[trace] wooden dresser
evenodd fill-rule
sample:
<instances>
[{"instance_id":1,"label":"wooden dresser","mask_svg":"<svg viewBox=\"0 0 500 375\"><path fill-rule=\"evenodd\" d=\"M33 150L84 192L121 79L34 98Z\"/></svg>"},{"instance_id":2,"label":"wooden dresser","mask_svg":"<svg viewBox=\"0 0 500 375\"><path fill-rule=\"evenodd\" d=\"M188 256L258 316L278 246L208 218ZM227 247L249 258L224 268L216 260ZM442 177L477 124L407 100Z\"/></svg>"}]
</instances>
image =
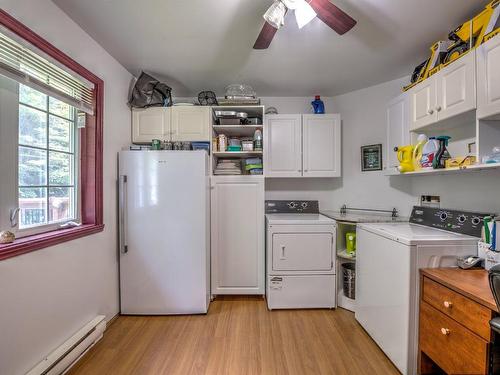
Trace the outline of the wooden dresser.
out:
<instances>
[{"instance_id":1,"label":"wooden dresser","mask_svg":"<svg viewBox=\"0 0 500 375\"><path fill-rule=\"evenodd\" d=\"M451 374L493 374L493 364L497 362L498 345L493 343L493 335L488 322L498 311L488 283L488 272L482 269L464 270L453 268L437 268L435 269L422 269L421 273L419 333L419 373L424 374L446 373Z\"/></svg>"}]
</instances>

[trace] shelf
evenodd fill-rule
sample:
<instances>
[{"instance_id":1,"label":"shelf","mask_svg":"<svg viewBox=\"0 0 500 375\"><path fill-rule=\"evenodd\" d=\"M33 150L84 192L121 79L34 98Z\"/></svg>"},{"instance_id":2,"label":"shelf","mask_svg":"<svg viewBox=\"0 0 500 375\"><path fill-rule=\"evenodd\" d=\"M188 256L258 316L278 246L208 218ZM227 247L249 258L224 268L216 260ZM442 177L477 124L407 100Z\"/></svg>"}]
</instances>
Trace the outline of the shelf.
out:
<instances>
[{"instance_id":1,"label":"shelf","mask_svg":"<svg viewBox=\"0 0 500 375\"><path fill-rule=\"evenodd\" d=\"M220 157L224 157L243 158L255 156L262 156L262 151L235 151L231 152L227 151L228 152L223 152L217 151L219 152L213 152L213 156Z\"/></svg>"},{"instance_id":2,"label":"shelf","mask_svg":"<svg viewBox=\"0 0 500 375\"><path fill-rule=\"evenodd\" d=\"M349 255L346 250L342 250L337 252L337 256L340 258L347 260L355 261L357 257Z\"/></svg>"},{"instance_id":3,"label":"shelf","mask_svg":"<svg viewBox=\"0 0 500 375\"><path fill-rule=\"evenodd\" d=\"M383 173L387 176L406 176L429 175L440 175L462 173L483 171L500 169L500 163L492 163L490 164L477 164L470 166L458 167L442 169L425 169L417 171L411 172L401 173L394 168L388 169Z\"/></svg>"},{"instance_id":4,"label":"shelf","mask_svg":"<svg viewBox=\"0 0 500 375\"><path fill-rule=\"evenodd\" d=\"M253 137L256 129L262 129L262 125L213 125L213 130L218 134L222 133L229 137L234 136Z\"/></svg>"},{"instance_id":5,"label":"shelf","mask_svg":"<svg viewBox=\"0 0 500 375\"><path fill-rule=\"evenodd\" d=\"M248 115L248 117L259 117L263 118L264 112L264 106L262 105L229 105L225 106L212 106L213 111L220 110L225 111L229 111L246 112Z\"/></svg>"}]
</instances>

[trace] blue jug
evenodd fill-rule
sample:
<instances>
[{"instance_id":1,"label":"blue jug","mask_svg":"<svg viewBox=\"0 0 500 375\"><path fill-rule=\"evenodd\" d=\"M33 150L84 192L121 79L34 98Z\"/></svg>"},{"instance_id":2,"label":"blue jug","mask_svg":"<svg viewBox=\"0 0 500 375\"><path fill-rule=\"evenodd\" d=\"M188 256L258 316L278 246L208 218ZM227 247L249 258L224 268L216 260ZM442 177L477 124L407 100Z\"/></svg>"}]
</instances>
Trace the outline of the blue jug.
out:
<instances>
[{"instance_id":1,"label":"blue jug","mask_svg":"<svg viewBox=\"0 0 500 375\"><path fill-rule=\"evenodd\" d=\"M315 95L315 100L311 102L312 106L313 106L313 110L315 114L324 114L325 112L324 104L319 95Z\"/></svg>"}]
</instances>

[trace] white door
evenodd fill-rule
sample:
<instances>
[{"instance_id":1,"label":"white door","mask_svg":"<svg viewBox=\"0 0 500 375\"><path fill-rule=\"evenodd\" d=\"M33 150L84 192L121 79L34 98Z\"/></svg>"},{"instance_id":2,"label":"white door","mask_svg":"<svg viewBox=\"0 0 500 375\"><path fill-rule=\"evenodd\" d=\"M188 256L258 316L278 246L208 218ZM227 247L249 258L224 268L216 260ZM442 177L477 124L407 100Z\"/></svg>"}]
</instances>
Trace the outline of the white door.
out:
<instances>
[{"instance_id":1,"label":"white door","mask_svg":"<svg viewBox=\"0 0 500 375\"><path fill-rule=\"evenodd\" d=\"M327 114L323 115L303 115L302 125L303 129L303 177L337 177L341 176L341 119L339 114Z\"/></svg>"},{"instance_id":2,"label":"white door","mask_svg":"<svg viewBox=\"0 0 500 375\"><path fill-rule=\"evenodd\" d=\"M170 138L170 108L166 107L153 107L145 109L132 109L132 143L150 143L154 139L164 140Z\"/></svg>"},{"instance_id":3,"label":"white door","mask_svg":"<svg viewBox=\"0 0 500 375\"><path fill-rule=\"evenodd\" d=\"M298 233L274 233L272 240L272 271L331 271L333 267L333 233Z\"/></svg>"},{"instance_id":4,"label":"white door","mask_svg":"<svg viewBox=\"0 0 500 375\"><path fill-rule=\"evenodd\" d=\"M475 51L470 51L466 55L455 61L435 75L437 82L437 104L435 109L438 114L438 121L446 119L472 110L476 108Z\"/></svg>"},{"instance_id":5,"label":"white door","mask_svg":"<svg viewBox=\"0 0 500 375\"><path fill-rule=\"evenodd\" d=\"M264 144L265 150L264 155L265 159L264 163L265 173L266 177L302 177L302 144L301 115L266 115L264 130L265 134L264 139Z\"/></svg>"},{"instance_id":6,"label":"white door","mask_svg":"<svg viewBox=\"0 0 500 375\"><path fill-rule=\"evenodd\" d=\"M408 91L410 98L411 123L410 124L411 130L416 130L433 123L437 121L437 113L436 109L437 97L437 93L436 80L434 76L431 76Z\"/></svg>"},{"instance_id":7,"label":"white door","mask_svg":"<svg viewBox=\"0 0 500 375\"><path fill-rule=\"evenodd\" d=\"M225 176L223 177L212 177L211 222L211 232L212 246L211 250L212 278L212 294L264 294L264 179L260 176L241 176L233 177Z\"/></svg>"},{"instance_id":8,"label":"white door","mask_svg":"<svg viewBox=\"0 0 500 375\"><path fill-rule=\"evenodd\" d=\"M407 93L403 93L388 104L387 111L387 137L386 152L387 168L393 168L398 166L399 162L397 158L397 154L394 150L395 147L406 145L410 143L409 123L410 119L409 112L409 97Z\"/></svg>"},{"instance_id":9,"label":"white door","mask_svg":"<svg viewBox=\"0 0 500 375\"><path fill-rule=\"evenodd\" d=\"M172 114L172 124L171 126L172 130L172 141L210 141L211 117L211 108L206 106L175 106L171 108Z\"/></svg>"},{"instance_id":10,"label":"white door","mask_svg":"<svg viewBox=\"0 0 500 375\"><path fill-rule=\"evenodd\" d=\"M124 151L119 154L120 194L120 287L121 313L126 314L175 314L206 313L208 306L209 281L208 277L209 246L208 199L207 156L205 152L159 151Z\"/></svg>"},{"instance_id":11,"label":"white door","mask_svg":"<svg viewBox=\"0 0 500 375\"><path fill-rule=\"evenodd\" d=\"M500 34L481 45L477 50L477 98L478 102L477 109L477 116L481 119L493 116L500 116Z\"/></svg>"}]
</instances>

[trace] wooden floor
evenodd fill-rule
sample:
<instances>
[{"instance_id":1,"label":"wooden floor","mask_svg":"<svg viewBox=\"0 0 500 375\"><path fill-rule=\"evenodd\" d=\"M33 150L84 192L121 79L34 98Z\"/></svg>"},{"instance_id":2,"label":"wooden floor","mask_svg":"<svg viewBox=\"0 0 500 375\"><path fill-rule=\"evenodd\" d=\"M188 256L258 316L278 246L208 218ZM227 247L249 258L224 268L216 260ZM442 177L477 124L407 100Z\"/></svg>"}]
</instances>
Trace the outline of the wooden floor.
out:
<instances>
[{"instance_id":1,"label":"wooden floor","mask_svg":"<svg viewBox=\"0 0 500 375\"><path fill-rule=\"evenodd\" d=\"M211 304L208 315L147 317L121 316L109 327L101 341L71 370L69 374L121 374L151 374L188 375L193 374L264 375L347 374L385 375L400 374L355 320L353 314L343 309L331 310L290 310L268 311L264 300L260 297L219 297Z\"/></svg>"}]
</instances>

